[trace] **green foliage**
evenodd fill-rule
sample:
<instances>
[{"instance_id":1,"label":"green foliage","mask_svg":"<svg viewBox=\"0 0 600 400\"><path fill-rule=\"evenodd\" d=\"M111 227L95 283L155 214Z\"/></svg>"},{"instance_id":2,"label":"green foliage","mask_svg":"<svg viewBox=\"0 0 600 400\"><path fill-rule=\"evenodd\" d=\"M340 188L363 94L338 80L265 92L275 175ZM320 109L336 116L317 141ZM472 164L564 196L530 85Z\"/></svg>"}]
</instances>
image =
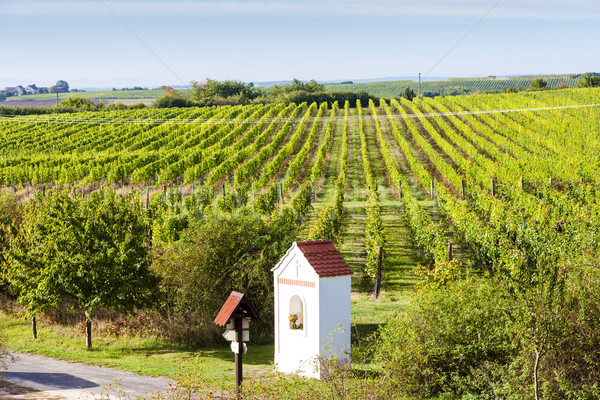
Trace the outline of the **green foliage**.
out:
<instances>
[{"instance_id":1,"label":"green foliage","mask_svg":"<svg viewBox=\"0 0 600 400\"><path fill-rule=\"evenodd\" d=\"M491 281L480 279L470 279L450 283L443 287L422 292L415 297L412 304L381 330L379 342L376 349L377 360L382 363L382 368L391 375L392 385L396 391L417 398L429 398L445 394L452 398L496 398L503 395L505 380L510 380L510 364L520 349L513 320L510 314L511 304L499 286Z\"/></svg>"},{"instance_id":2,"label":"green foliage","mask_svg":"<svg viewBox=\"0 0 600 400\"><path fill-rule=\"evenodd\" d=\"M90 99L86 99L81 97L70 97L61 102L56 108L71 108L80 111L91 111L99 109L103 107L101 102L98 106L91 101Z\"/></svg>"},{"instance_id":3,"label":"green foliage","mask_svg":"<svg viewBox=\"0 0 600 400\"><path fill-rule=\"evenodd\" d=\"M359 100L366 103L370 100L378 100L375 96L369 95L367 92L361 91L355 93L346 91L328 91L310 92L302 90L288 92L278 97L279 100L288 103L294 103L298 104L303 102L312 103L312 102L333 104L336 102L341 103L348 102L353 105Z\"/></svg>"},{"instance_id":4,"label":"green foliage","mask_svg":"<svg viewBox=\"0 0 600 400\"><path fill-rule=\"evenodd\" d=\"M542 78L536 78L530 82L529 88L534 89L542 89L547 87L547 81Z\"/></svg>"},{"instance_id":5,"label":"green foliage","mask_svg":"<svg viewBox=\"0 0 600 400\"><path fill-rule=\"evenodd\" d=\"M599 87L600 85L600 76L596 75L597 74L592 75L591 73L584 73L579 81L577 87L586 88L595 87Z\"/></svg>"},{"instance_id":6,"label":"green foliage","mask_svg":"<svg viewBox=\"0 0 600 400\"><path fill-rule=\"evenodd\" d=\"M597 273L597 268L592 266L581 266L575 268L571 271L566 283L565 298L560 308L560 319L556 327L556 341L546 356L545 362L542 367L542 371L548 382L544 386L544 397L555 399L593 399L600 398L600 354L597 350L600 346L600 279Z\"/></svg>"},{"instance_id":7,"label":"green foliage","mask_svg":"<svg viewBox=\"0 0 600 400\"><path fill-rule=\"evenodd\" d=\"M247 84L243 82L235 80L229 80L219 81L208 78L205 81L200 83L195 81L192 82L191 99L202 105L217 104L221 102L219 99L233 99L228 102L231 104L247 104L252 100L260 96L262 92L259 88L255 88L253 84Z\"/></svg>"},{"instance_id":8,"label":"green foliage","mask_svg":"<svg viewBox=\"0 0 600 400\"><path fill-rule=\"evenodd\" d=\"M62 80L58 80L55 85L55 87L60 88L61 88L64 93L69 92L69 85L66 81Z\"/></svg>"},{"instance_id":9,"label":"green foliage","mask_svg":"<svg viewBox=\"0 0 600 400\"><path fill-rule=\"evenodd\" d=\"M274 85L269 92L270 95L277 97L282 95L291 93L301 91L309 93L320 92L325 91L325 85L317 83L314 79L306 83L294 78L290 84L281 86L279 85Z\"/></svg>"},{"instance_id":10,"label":"green foliage","mask_svg":"<svg viewBox=\"0 0 600 400\"><path fill-rule=\"evenodd\" d=\"M11 248L8 278L19 294L19 299L27 308L28 313L34 315L67 301L75 308L83 309L89 321L98 307L112 308L122 313L132 313L135 308L150 305L155 298L153 290L158 280L149 270L147 237L148 229L140 204L110 191L97 191L83 199L70 197L66 192L58 192L45 196L39 196L30 201L23 216L23 222Z\"/></svg>"},{"instance_id":11,"label":"green foliage","mask_svg":"<svg viewBox=\"0 0 600 400\"><path fill-rule=\"evenodd\" d=\"M271 335L272 331L273 308L272 304L273 286L270 270L284 253L294 239L295 221L289 221L283 216L267 220L246 208L231 214L223 214L217 211L212 211L186 231L181 240L157 254L153 268L163 279L161 286L164 296L161 309L172 324L179 324L180 328L171 331L180 335L174 339L198 346L212 343L220 339L220 330L213 324L213 319L232 290L236 290L246 294L259 311L265 325L259 328L259 334Z\"/></svg>"},{"instance_id":12,"label":"green foliage","mask_svg":"<svg viewBox=\"0 0 600 400\"><path fill-rule=\"evenodd\" d=\"M411 101L416 97L416 93L414 91L411 87L407 86L400 92L399 97L402 97L410 101Z\"/></svg>"},{"instance_id":13,"label":"green foliage","mask_svg":"<svg viewBox=\"0 0 600 400\"><path fill-rule=\"evenodd\" d=\"M174 92L166 92L164 95L152 103L152 106L156 108L162 108L185 107L192 107L197 105L189 100L185 98L177 92L173 93Z\"/></svg>"}]
</instances>

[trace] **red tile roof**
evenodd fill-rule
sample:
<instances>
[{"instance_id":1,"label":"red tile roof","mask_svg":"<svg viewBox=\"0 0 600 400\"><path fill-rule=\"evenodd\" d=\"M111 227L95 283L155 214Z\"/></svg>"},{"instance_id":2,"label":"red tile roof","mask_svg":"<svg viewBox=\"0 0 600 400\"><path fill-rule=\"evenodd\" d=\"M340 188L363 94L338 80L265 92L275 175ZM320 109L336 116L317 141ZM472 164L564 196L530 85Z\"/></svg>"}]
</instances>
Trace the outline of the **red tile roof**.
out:
<instances>
[{"instance_id":1,"label":"red tile roof","mask_svg":"<svg viewBox=\"0 0 600 400\"><path fill-rule=\"evenodd\" d=\"M243 317L250 317L253 321L261 323L260 319L253 308L248 301L244 294L234 291L232 291L230 295L222 307L214 321L215 324L221 326L225 326L231 317L235 315Z\"/></svg>"},{"instance_id":2,"label":"red tile roof","mask_svg":"<svg viewBox=\"0 0 600 400\"><path fill-rule=\"evenodd\" d=\"M296 242L296 244L315 271L320 278L327 277L343 276L353 274L353 272L341 256L331 240L308 240L304 241Z\"/></svg>"}]
</instances>

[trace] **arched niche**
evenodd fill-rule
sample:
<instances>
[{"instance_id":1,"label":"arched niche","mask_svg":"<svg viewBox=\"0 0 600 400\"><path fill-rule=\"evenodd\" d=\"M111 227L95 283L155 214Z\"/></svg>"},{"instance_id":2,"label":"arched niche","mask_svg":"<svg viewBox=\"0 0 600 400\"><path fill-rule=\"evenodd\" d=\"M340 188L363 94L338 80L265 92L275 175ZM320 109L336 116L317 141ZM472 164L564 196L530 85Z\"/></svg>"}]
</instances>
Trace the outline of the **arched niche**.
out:
<instances>
[{"instance_id":1,"label":"arched niche","mask_svg":"<svg viewBox=\"0 0 600 400\"><path fill-rule=\"evenodd\" d=\"M289 305L289 329L296 331L305 331L305 308L304 303L300 296L295 295L291 297Z\"/></svg>"}]
</instances>

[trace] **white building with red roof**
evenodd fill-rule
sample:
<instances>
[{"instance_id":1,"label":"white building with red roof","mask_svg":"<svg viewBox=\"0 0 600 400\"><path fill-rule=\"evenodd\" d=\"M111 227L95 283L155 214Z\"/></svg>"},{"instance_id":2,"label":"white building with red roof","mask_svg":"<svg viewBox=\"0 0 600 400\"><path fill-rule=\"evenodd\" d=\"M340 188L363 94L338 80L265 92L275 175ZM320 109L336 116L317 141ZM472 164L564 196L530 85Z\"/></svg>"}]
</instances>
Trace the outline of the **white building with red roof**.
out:
<instances>
[{"instance_id":1,"label":"white building with red roof","mask_svg":"<svg viewBox=\"0 0 600 400\"><path fill-rule=\"evenodd\" d=\"M313 240L307 241L295 242L272 270L274 274L275 310L275 364L278 371L286 373L297 373L303 376L321 378L322 369L319 360L336 356L339 360L349 359L350 347L351 295L351 270L330 240Z\"/></svg>"}]
</instances>

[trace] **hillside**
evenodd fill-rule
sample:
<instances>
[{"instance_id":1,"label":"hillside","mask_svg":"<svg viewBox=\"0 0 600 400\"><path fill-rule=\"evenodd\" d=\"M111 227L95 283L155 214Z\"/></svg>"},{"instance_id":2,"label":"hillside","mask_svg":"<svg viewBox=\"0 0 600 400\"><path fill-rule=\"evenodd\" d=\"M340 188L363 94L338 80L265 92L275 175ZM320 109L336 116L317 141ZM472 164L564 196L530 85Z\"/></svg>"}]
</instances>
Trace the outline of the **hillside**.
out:
<instances>
[{"instance_id":1,"label":"hillside","mask_svg":"<svg viewBox=\"0 0 600 400\"><path fill-rule=\"evenodd\" d=\"M179 277L185 257L177 257L180 235L213 217L224 219L259 214L254 223L292 226L296 240L326 238L334 240L355 273L352 278L353 321L359 334L365 336L386 325L390 317L415 316L417 321L435 321L436 311L463 316L470 329L453 326L454 317L445 319L447 331L437 329L438 321L424 327L393 318L380 355L390 369L402 362L419 364L417 375L436 360L434 356L411 359L411 352L423 337L423 353L439 344L445 352L434 374L478 381L469 363L479 360L494 371L484 389L491 392L501 383L527 386L530 382L533 351L541 334L556 347L543 349L553 361L543 365L544 379L564 392L572 385L588 385L582 377L557 379L558 373L571 367L570 346L584 353L590 344L571 319L581 303L597 310L596 297L586 295L576 279L587 274L586 266L600 264L598 241L600 206L597 187L600 177L600 89L566 89L546 91L456 96L350 104L283 104L102 111L30 116L0 117L0 182L5 192L14 194L25 203L33 195L65 189L72 198L82 198L101 188L110 188L144 204L153 233L153 245L166 248L159 256ZM383 246L383 292L376 300L372 295L379 246ZM554 327L561 334L545 333L536 324L550 313L565 322ZM575 370L589 372L586 379L594 380L597 359L582 360ZM262 288L256 292L268 298L272 285L270 277L259 273ZM410 390L414 377L403 369L396 372ZM454 380L447 389L431 385L431 392L464 390ZM517 379L500 372L519 368L528 372ZM481 320L481 307L496 307ZM485 293L503 290L497 301ZM242 260L259 260L255 253L247 253ZM174 279L163 263L164 279ZM457 346L453 334L469 345ZM489 329L509 330L490 336ZM420 288L427 294L410 298ZM450 286L463 293L453 297ZM407 335L394 336L400 329L406 329ZM183 277L172 285L187 284ZM452 311L435 309L446 304ZM469 387L475 394L483 388ZM246 274L231 274L236 279Z\"/></svg>"}]
</instances>

